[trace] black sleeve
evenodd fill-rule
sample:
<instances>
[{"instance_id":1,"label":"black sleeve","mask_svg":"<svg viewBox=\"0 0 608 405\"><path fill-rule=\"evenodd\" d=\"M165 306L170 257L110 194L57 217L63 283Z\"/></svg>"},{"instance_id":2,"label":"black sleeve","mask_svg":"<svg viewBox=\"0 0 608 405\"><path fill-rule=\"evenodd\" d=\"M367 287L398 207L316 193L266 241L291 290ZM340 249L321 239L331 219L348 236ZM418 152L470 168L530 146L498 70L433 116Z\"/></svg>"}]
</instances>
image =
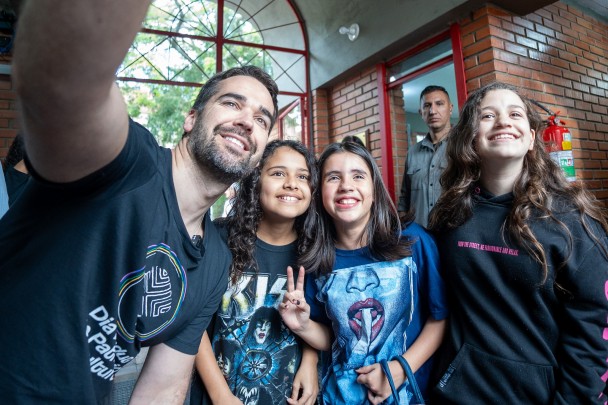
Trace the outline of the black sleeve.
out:
<instances>
[{"instance_id":1,"label":"black sleeve","mask_svg":"<svg viewBox=\"0 0 608 405\"><path fill-rule=\"evenodd\" d=\"M573 231L573 242L572 253L565 268L558 270L558 284L567 290L562 296L559 315L560 347L555 404L591 403L604 404L607 398L601 395L606 386L608 374L608 257L605 249L608 249L608 237L596 222L590 224L600 241L595 241L580 227L580 235Z\"/></svg>"},{"instance_id":2,"label":"black sleeve","mask_svg":"<svg viewBox=\"0 0 608 405\"><path fill-rule=\"evenodd\" d=\"M137 160L141 153L148 153L153 160L157 160L157 154L158 149L156 141L151 133L146 128L129 118L129 130L126 142L121 151L116 158L103 167L92 173L80 179L67 183L61 183L51 182L43 178L34 168L26 155L24 159L29 175L38 183L42 185L49 190L54 190L64 193L72 193L81 196L92 194L97 194L108 189L114 185L120 180L125 178L130 171L140 169L134 168L134 164L143 160ZM154 146L149 148L150 144Z\"/></svg>"},{"instance_id":3,"label":"black sleeve","mask_svg":"<svg viewBox=\"0 0 608 405\"><path fill-rule=\"evenodd\" d=\"M164 342L168 346L182 353L193 355L197 354L201 339L204 332L210 327L211 321L221 303L221 300L228 286L227 273L223 272L224 279L214 284L205 294L208 298L205 303L196 316L191 322L174 337Z\"/></svg>"}]
</instances>

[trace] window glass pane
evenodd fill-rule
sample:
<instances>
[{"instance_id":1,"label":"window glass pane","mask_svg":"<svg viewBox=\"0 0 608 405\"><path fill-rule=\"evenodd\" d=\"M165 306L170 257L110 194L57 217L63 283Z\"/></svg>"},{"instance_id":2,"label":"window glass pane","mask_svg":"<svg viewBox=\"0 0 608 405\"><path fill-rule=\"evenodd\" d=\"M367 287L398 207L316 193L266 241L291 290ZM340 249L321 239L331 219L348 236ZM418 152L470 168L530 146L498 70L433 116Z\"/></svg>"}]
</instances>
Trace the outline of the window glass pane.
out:
<instances>
[{"instance_id":1,"label":"window glass pane","mask_svg":"<svg viewBox=\"0 0 608 405\"><path fill-rule=\"evenodd\" d=\"M139 33L117 73L119 77L146 79L165 81L202 83L215 73L215 63L216 59L215 44L211 42L181 37L173 37L148 33Z\"/></svg>"},{"instance_id":2,"label":"window glass pane","mask_svg":"<svg viewBox=\"0 0 608 405\"><path fill-rule=\"evenodd\" d=\"M301 28L296 16L286 0L240 0L238 1L226 1L224 9L224 34L227 39L258 43L272 46L302 50L306 49Z\"/></svg>"},{"instance_id":3,"label":"window glass pane","mask_svg":"<svg viewBox=\"0 0 608 405\"><path fill-rule=\"evenodd\" d=\"M419 113L420 105L420 95L424 88L430 85L436 85L444 87L450 96L450 100L454 106L450 120L453 126L457 122L458 116L457 96L455 76L453 63L450 63L405 82L393 91L402 99L406 125L406 130L408 137L408 145L411 145L421 140L427 134L428 130L427 124L423 121Z\"/></svg>"},{"instance_id":4,"label":"window glass pane","mask_svg":"<svg viewBox=\"0 0 608 405\"><path fill-rule=\"evenodd\" d=\"M228 39L258 44L264 44L260 29L257 25L257 20L252 19L242 8L232 8L230 4L226 3L224 10L224 37Z\"/></svg>"},{"instance_id":5,"label":"window glass pane","mask_svg":"<svg viewBox=\"0 0 608 405\"><path fill-rule=\"evenodd\" d=\"M437 44L400 62L389 68L388 72L389 78L389 82L395 81L402 77L431 64L434 62L452 54L451 42L450 38Z\"/></svg>"},{"instance_id":6,"label":"window glass pane","mask_svg":"<svg viewBox=\"0 0 608 405\"><path fill-rule=\"evenodd\" d=\"M273 74L273 78L281 90L287 92L306 93L305 87L306 79L306 60L303 55L272 50L268 50L267 54L271 62L271 70Z\"/></svg>"},{"instance_id":7,"label":"window glass pane","mask_svg":"<svg viewBox=\"0 0 608 405\"><path fill-rule=\"evenodd\" d=\"M152 4L148 12L146 19L143 24L144 28L183 34L190 35L212 37L216 36L217 30L217 1L203 0L190 1L186 0L155 0Z\"/></svg>"},{"instance_id":8,"label":"window glass pane","mask_svg":"<svg viewBox=\"0 0 608 405\"><path fill-rule=\"evenodd\" d=\"M254 65L261 68L272 76L272 68L271 61L266 52L260 48L254 48L245 46L228 44L223 47L223 70L246 65Z\"/></svg>"},{"instance_id":9,"label":"window glass pane","mask_svg":"<svg viewBox=\"0 0 608 405\"><path fill-rule=\"evenodd\" d=\"M282 126L283 139L299 141L302 142L301 110L300 104L298 103L282 120L281 124Z\"/></svg>"}]
</instances>

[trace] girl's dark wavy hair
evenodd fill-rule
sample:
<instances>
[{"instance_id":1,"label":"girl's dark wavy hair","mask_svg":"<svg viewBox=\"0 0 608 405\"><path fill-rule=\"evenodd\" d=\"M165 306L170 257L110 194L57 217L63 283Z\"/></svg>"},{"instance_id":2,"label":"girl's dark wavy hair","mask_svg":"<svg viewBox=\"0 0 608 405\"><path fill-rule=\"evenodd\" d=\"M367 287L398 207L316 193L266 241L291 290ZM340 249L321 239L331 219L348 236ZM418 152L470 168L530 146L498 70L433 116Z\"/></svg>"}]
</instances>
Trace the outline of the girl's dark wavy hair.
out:
<instances>
[{"instance_id":1,"label":"girl's dark wavy hair","mask_svg":"<svg viewBox=\"0 0 608 405\"><path fill-rule=\"evenodd\" d=\"M496 90L510 90L519 96L524 104L530 126L536 133L533 148L525 155L522 173L516 181L513 189L514 199L511 211L503 226L521 247L522 245L542 267L545 281L548 275L548 264L545 250L532 231L529 225L530 217L554 220L562 229L572 242L572 236L570 230L552 214L559 208L563 208L558 203L566 201L578 211L585 230L598 243L598 237L592 232L585 215L599 222L603 229L608 232L606 212L592 194L586 191L579 182L568 182L559 166L553 161L545 150L542 134L544 122L530 100L522 95L520 89L505 83L493 82L475 91L467 99L458 122L450 131L447 147L447 166L440 180L444 192L431 212L429 219L429 229L437 233L460 226L471 217L474 203L474 191L480 178L481 170L481 160L475 148L475 140L478 133L481 114L480 103L487 93ZM570 241L569 252L572 246Z\"/></svg>"},{"instance_id":2,"label":"girl's dark wavy hair","mask_svg":"<svg viewBox=\"0 0 608 405\"><path fill-rule=\"evenodd\" d=\"M362 239L369 248L373 257L379 260L386 261L396 260L411 255L411 246L414 242L401 236L401 225L396 207L384 185L381 173L370 152L363 146L354 142L332 143L324 151L317 162L319 181L320 186L323 181L323 169L328 158L336 153L352 153L362 158L366 163L372 176L374 201L371 206L371 215ZM335 244L337 236L336 229L332 217L328 214L323 205L321 191L315 194L314 203L316 207L315 224L317 237L312 241L310 248L300 257L300 263L308 272L327 273L331 272L335 261Z\"/></svg>"},{"instance_id":3,"label":"girl's dark wavy hair","mask_svg":"<svg viewBox=\"0 0 608 405\"><path fill-rule=\"evenodd\" d=\"M280 147L287 147L301 154L304 158L310 175L309 184L311 191L311 202L314 197L317 187L317 172L314 155L302 143L291 140L276 140L268 143L256 168L241 181L234 203L225 221L228 228L228 245L233 257L230 271L231 283L236 284L246 270L258 271L257 264L254 256L258 226L263 216L263 211L260 202L260 192L261 188L260 179L262 171L268 160ZM295 219L294 228L297 234L297 252L298 256L308 249L314 237L313 218L316 212L312 203L307 211Z\"/></svg>"}]
</instances>

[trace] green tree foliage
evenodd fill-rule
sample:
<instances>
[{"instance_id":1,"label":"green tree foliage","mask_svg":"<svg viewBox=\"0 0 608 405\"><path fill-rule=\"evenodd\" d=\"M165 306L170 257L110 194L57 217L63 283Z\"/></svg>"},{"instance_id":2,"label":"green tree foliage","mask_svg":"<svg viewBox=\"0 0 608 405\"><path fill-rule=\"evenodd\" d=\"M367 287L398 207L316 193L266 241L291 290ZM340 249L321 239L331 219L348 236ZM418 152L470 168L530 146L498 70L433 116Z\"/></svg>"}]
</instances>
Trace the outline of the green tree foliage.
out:
<instances>
[{"instance_id":1,"label":"green tree foliage","mask_svg":"<svg viewBox=\"0 0 608 405\"><path fill-rule=\"evenodd\" d=\"M129 114L137 121L145 125L155 136L160 144L167 147L174 146L182 136L184 119L195 99L200 88L183 86L147 84L128 82L120 82L127 102Z\"/></svg>"}]
</instances>

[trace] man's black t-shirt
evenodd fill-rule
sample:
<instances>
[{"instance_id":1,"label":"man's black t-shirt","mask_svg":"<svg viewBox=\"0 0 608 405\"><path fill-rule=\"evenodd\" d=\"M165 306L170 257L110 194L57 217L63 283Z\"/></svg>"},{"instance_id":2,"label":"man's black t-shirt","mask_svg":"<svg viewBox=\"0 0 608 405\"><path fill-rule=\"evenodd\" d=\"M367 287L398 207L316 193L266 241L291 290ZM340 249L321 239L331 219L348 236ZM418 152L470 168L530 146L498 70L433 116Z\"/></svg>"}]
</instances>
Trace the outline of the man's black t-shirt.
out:
<instances>
[{"instance_id":1,"label":"man's black t-shirt","mask_svg":"<svg viewBox=\"0 0 608 405\"><path fill-rule=\"evenodd\" d=\"M205 219L203 245L199 249L192 243L180 215L173 184L170 150L158 147L150 132L131 121L127 143L119 156L104 168L74 183L54 184L45 181L29 166L33 179L28 183L18 201L0 222L0 357L0 398L9 403L96 403L109 395L114 373L136 356L141 346L150 346L163 342L174 349L191 355L197 352L202 334L218 305L227 285L230 254L207 215Z\"/></svg>"}]
</instances>

